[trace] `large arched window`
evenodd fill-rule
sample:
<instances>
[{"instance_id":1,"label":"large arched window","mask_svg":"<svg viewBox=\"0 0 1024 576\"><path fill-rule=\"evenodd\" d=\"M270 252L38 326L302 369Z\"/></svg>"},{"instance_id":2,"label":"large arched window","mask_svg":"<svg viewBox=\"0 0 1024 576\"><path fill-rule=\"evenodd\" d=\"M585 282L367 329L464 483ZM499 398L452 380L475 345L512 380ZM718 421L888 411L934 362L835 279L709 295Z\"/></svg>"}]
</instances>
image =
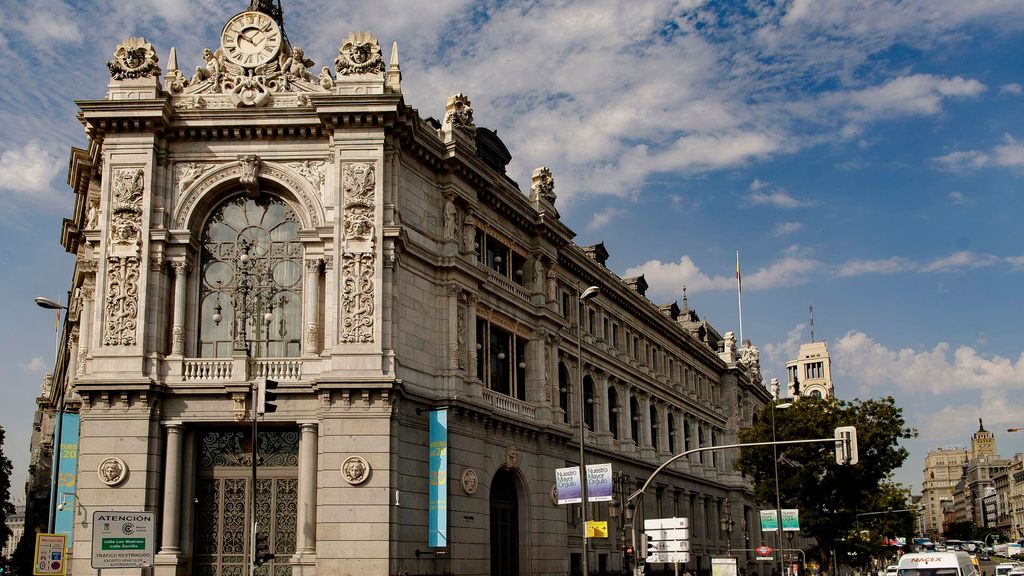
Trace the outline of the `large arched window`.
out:
<instances>
[{"instance_id":1,"label":"large arched window","mask_svg":"<svg viewBox=\"0 0 1024 576\"><path fill-rule=\"evenodd\" d=\"M230 198L214 209L202 232L200 263L201 268L199 336L199 356L204 357L229 357L233 350L248 350L252 357L295 357L300 355L302 300L302 246L299 240L300 225L294 211L280 199L267 193L255 198L239 195Z\"/></svg>"},{"instance_id":2,"label":"large arched window","mask_svg":"<svg viewBox=\"0 0 1024 576\"><path fill-rule=\"evenodd\" d=\"M632 439L637 446L640 446L639 430L640 412L639 403L635 396L630 396L629 405L630 422Z\"/></svg>"},{"instance_id":3,"label":"large arched window","mask_svg":"<svg viewBox=\"0 0 1024 576\"><path fill-rule=\"evenodd\" d=\"M657 408L652 404L649 408L650 436L651 434L651 446L657 450L659 448L658 435L659 423L658 425L659 417Z\"/></svg>"},{"instance_id":4,"label":"large arched window","mask_svg":"<svg viewBox=\"0 0 1024 576\"><path fill-rule=\"evenodd\" d=\"M668 450L671 454L675 454L677 450L676 439L676 429L675 418L673 414L669 413L667 416L667 422Z\"/></svg>"}]
</instances>

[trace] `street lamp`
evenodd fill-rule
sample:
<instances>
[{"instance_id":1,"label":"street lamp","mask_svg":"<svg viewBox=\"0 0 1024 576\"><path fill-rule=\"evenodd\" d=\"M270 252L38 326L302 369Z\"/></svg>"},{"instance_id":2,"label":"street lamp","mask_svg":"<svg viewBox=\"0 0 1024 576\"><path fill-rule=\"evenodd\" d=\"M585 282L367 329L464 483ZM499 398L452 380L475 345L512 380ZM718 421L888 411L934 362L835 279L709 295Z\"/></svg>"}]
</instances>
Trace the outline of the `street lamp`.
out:
<instances>
[{"instance_id":1,"label":"street lamp","mask_svg":"<svg viewBox=\"0 0 1024 576\"><path fill-rule=\"evenodd\" d=\"M56 335L55 352L55 365L51 386L56 386L58 391L58 404L55 418L53 444L53 454L51 468L51 475L47 534L54 534L57 507L56 502L60 469L60 449L63 417L65 405L65 396L62 384L66 362L60 363L60 338L67 333L68 314L65 314L62 330ZM68 311L68 307L43 296L34 297L35 304L46 309L57 310L59 315L60 310ZM70 291L68 297L70 303Z\"/></svg>"},{"instance_id":2,"label":"street lamp","mask_svg":"<svg viewBox=\"0 0 1024 576\"><path fill-rule=\"evenodd\" d=\"M594 298L599 295L601 289L597 286L590 286L580 294L578 282L577 287L578 300L581 305L578 310L577 327L578 391L578 404L579 410L578 419L579 441L579 461L581 488L581 519L582 553L581 558L582 576L589 576L588 563L587 508L588 495L587 482L587 475L585 461L585 401L583 391L583 368L581 347L582 337L582 322L586 308L586 301Z\"/></svg>"},{"instance_id":3,"label":"street lamp","mask_svg":"<svg viewBox=\"0 0 1024 576\"><path fill-rule=\"evenodd\" d=\"M779 575L784 573L782 549L783 548L782 535L781 506L780 490L779 485L778 463L777 446L775 445L776 439L775 411L788 408L793 405L790 402L773 405L771 413L773 461L776 499L777 544L778 549Z\"/></svg>"}]
</instances>

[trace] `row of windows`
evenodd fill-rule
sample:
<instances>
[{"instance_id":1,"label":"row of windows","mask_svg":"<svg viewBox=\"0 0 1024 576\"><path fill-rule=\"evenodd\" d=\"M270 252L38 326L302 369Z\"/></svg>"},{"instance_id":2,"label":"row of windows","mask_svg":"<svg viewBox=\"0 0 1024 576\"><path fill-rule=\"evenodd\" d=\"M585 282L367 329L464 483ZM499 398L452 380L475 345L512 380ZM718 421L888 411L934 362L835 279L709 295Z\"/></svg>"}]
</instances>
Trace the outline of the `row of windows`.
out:
<instances>
[{"instance_id":1,"label":"row of windows","mask_svg":"<svg viewBox=\"0 0 1024 576\"><path fill-rule=\"evenodd\" d=\"M577 302L576 316L572 317L572 302L576 298L568 291L561 291L562 317L571 322L584 316L583 330L588 334L609 344L610 348L628 355L638 362L649 367L658 374L665 377L670 385L677 383L690 392L719 404L721 391L717 383L702 376L694 369L640 335L627 329L621 331L619 322L605 316L598 322L598 312L593 305L587 307L585 316L583 302Z\"/></svg>"},{"instance_id":2,"label":"row of windows","mask_svg":"<svg viewBox=\"0 0 1024 576\"><path fill-rule=\"evenodd\" d=\"M711 429L709 438L705 426L697 425L692 427L689 418L682 417L681 441L676 415L669 411L663 420L657 407L653 404L648 407L647 421L651 446L656 450L664 449L673 454L696 448L719 444L719 430ZM614 439L620 439L620 415L626 407L621 405L618 392L614 388L608 387L606 404L608 429ZM595 430L595 386L592 378L588 375L583 378L583 420L586 427L591 430ZM636 396L630 395L626 414L630 428L630 438L639 445L643 419L640 404ZM571 412L569 405L570 378L568 368L563 364L559 364L559 406L563 412L563 421L569 424ZM667 428L666 434L667 446L660 446L659 428L663 425ZM717 453L710 451L710 464L717 467ZM704 452L697 453L697 462L705 463Z\"/></svg>"}]
</instances>

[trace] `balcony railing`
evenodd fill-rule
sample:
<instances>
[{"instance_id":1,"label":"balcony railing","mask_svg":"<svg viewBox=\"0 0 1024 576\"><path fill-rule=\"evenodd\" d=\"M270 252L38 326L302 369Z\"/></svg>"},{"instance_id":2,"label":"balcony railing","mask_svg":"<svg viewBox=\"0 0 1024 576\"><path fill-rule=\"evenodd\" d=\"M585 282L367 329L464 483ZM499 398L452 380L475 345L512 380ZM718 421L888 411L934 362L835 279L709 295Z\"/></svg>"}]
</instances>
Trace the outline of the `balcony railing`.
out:
<instances>
[{"instance_id":1,"label":"balcony railing","mask_svg":"<svg viewBox=\"0 0 1024 576\"><path fill-rule=\"evenodd\" d=\"M190 382L226 382L232 380L234 360L230 358L194 358L182 360L182 380ZM264 377L274 380L287 381L296 381L301 379L302 360L290 358L261 358L251 360L251 378Z\"/></svg>"},{"instance_id":2,"label":"balcony railing","mask_svg":"<svg viewBox=\"0 0 1024 576\"><path fill-rule=\"evenodd\" d=\"M231 359L187 359L183 361L182 370L182 379L185 381L226 381L231 379L233 362Z\"/></svg>"},{"instance_id":3,"label":"balcony railing","mask_svg":"<svg viewBox=\"0 0 1024 576\"><path fill-rule=\"evenodd\" d=\"M488 279L495 284L500 285L508 291L516 295L523 300L528 300L529 298L526 288L514 282L502 274L487 267Z\"/></svg>"},{"instance_id":4,"label":"balcony railing","mask_svg":"<svg viewBox=\"0 0 1024 576\"><path fill-rule=\"evenodd\" d=\"M484 401L497 411L532 419L536 418L536 407L528 403L493 391L489 389L483 389L483 397Z\"/></svg>"}]
</instances>

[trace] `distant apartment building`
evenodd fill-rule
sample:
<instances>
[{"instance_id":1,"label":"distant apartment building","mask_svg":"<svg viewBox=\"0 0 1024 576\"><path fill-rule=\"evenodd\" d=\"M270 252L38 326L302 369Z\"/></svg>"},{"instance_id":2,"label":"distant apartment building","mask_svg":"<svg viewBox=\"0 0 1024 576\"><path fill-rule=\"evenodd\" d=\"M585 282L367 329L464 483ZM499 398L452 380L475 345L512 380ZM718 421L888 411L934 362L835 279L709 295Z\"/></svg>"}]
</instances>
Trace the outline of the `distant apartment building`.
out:
<instances>
[{"instance_id":1,"label":"distant apartment building","mask_svg":"<svg viewBox=\"0 0 1024 576\"><path fill-rule=\"evenodd\" d=\"M961 447L944 447L929 451L925 459L923 475L924 479L922 488L923 532L926 536L936 537L942 534L944 518L943 511L944 504L951 506L953 501L953 491L962 474L962 466L967 458L967 450Z\"/></svg>"}]
</instances>

